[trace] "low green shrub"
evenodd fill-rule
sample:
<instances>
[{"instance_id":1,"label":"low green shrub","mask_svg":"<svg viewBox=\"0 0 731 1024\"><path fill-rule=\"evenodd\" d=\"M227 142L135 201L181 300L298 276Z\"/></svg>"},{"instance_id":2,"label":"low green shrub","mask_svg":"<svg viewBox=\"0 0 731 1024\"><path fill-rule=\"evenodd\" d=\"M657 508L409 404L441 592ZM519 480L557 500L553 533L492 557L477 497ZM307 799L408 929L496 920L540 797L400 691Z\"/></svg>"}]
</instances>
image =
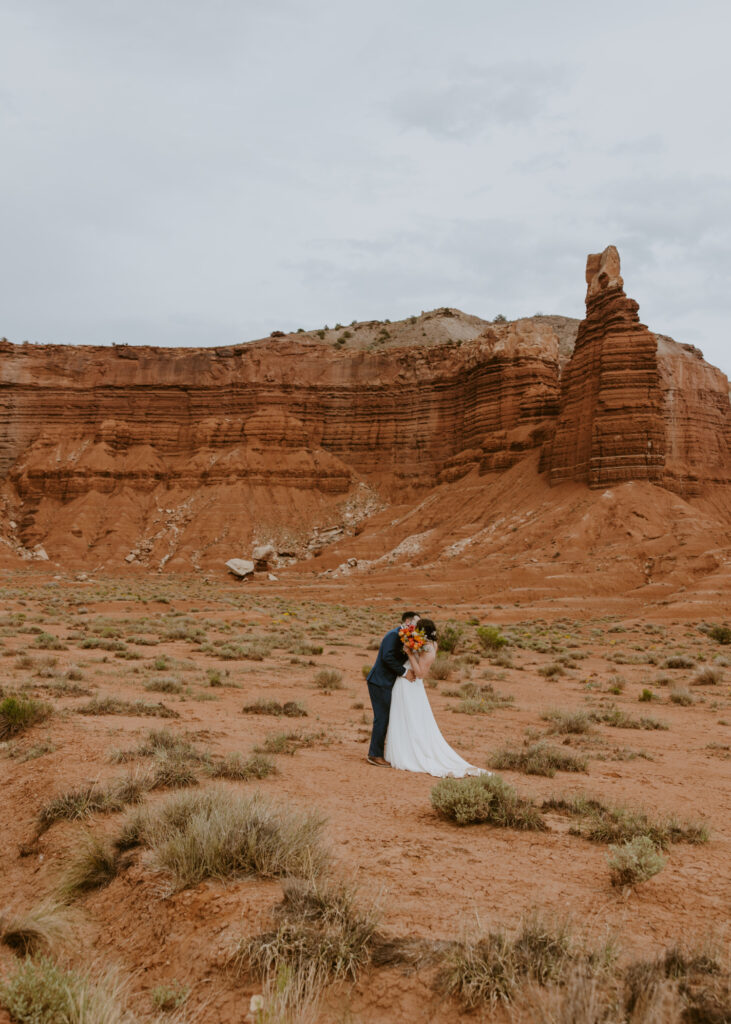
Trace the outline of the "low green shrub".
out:
<instances>
[{"instance_id":1,"label":"low green shrub","mask_svg":"<svg viewBox=\"0 0 731 1024\"><path fill-rule=\"evenodd\" d=\"M508 644L509 640L501 632L499 627L487 625L485 626L479 626L476 631L480 643L484 650L489 651L497 651Z\"/></svg>"},{"instance_id":2,"label":"low green shrub","mask_svg":"<svg viewBox=\"0 0 731 1024\"><path fill-rule=\"evenodd\" d=\"M731 644L731 628L724 625L715 625L710 628L708 635L720 644L725 645Z\"/></svg>"},{"instance_id":3,"label":"low green shrub","mask_svg":"<svg viewBox=\"0 0 731 1024\"><path fill-rule=\"evenodd\" d=\"M632 839L624 842L620 845L610 845L607 857L613 885L634 885L646 880L660 872L665 865L665 859L649 835L637 835Z\"/></svg>"},{"instance_id":4,"label":"low green shrub","mask_svg":"<svg viewBox=\"0 0 731 1024\"><path fill-rule=\"evenodd\" d=\"M545 831L547 827L538 809L531 801L521 797L499 776L486 774L462 779L444 778L431 789L431 802L434 809L440 816L461 826L470 824L485 823L517 829Z\"/></svg>"},{"instance_id":5,"label":"low green shrub","mask_svg":"<svg viewBox=\"0 0 731 1024\"><path fill-rule=\"evenodd\" d=\"M126 1006L126 991L118 976L109 970L96 976L62 968L45 956L26 959L0 983L0 1001L17 1024L90 1024L100 1022L107 1024L130 1024L132 1018Z\"/></svg>"}]
</instances>

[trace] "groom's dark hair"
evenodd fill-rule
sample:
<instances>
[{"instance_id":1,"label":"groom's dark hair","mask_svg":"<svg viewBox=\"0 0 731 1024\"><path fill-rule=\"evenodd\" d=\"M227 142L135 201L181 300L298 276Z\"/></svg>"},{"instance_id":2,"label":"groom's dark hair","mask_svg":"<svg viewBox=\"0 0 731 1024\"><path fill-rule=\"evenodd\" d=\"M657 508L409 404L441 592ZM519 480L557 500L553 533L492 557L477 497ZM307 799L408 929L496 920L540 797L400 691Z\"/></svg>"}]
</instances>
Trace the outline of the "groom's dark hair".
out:
<instances>
[{"instance_id":1,"label":"groom's dark hair","mask_svg":"<svg viewBox=\"0 0 731 1024\"><path fill-rule=\"evenodd\" d=\"M419 616L419 613L414 611L406 611L402 613L401 620L402 624L409 619Z\"/></svg>"}]
</instances>

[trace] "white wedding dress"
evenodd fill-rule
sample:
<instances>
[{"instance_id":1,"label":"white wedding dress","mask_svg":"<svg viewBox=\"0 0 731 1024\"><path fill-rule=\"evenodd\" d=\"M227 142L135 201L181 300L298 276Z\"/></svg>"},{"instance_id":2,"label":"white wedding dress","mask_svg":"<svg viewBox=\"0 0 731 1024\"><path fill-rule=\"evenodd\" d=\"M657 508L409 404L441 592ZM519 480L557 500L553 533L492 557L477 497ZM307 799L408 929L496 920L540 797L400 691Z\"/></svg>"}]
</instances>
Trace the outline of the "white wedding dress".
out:
<instances>
[{"instance_id":1,"label":"white wedding dress","mask_svg":"<svg viewBox=\"0 0 731 1024\"><path fill-rule=\"evenodd\" d=\"M459 778L470 775L492 774L470 764L452 749L441 734L430 705L422 678L410 681L404 676L397 678L393 687L388 729L385 746L385 758L394 768L441 777Z\"/></svg>"}]
</instances>

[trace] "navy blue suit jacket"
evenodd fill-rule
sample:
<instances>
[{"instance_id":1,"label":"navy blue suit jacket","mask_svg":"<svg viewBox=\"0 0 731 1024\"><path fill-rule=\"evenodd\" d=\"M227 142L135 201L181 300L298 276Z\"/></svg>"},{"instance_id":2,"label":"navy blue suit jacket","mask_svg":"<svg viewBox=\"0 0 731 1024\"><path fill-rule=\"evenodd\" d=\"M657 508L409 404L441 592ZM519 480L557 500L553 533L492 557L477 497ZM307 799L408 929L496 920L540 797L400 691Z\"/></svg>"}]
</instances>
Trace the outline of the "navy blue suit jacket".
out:
<instances>
[{"instance_id":1,"label":"navy blue suit jacket","mask_svg":"<svg viewBox=\"0 0 731 1024\"><path fill-rule=\"evenodd\" d=\"M391 689L399 676L403 675L408 660L399 637L398 628L394 628L387 633L381 642L376 660L367 677L367 683L374 685Z\"/></svg>"}]
</instances>

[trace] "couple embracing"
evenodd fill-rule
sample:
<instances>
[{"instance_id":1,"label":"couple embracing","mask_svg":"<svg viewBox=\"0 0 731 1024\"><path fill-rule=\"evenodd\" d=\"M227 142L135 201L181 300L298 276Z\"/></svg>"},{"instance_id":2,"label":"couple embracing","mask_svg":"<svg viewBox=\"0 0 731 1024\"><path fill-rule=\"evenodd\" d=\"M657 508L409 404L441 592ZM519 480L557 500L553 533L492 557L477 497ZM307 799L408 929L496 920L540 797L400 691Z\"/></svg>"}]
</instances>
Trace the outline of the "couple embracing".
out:
<instances>
[{"instance_id":1,"label":"couple embracing","mask_svg":"<svg viewBox=\"0 0 731 1024\"><path fill-rule=\"evenodd\" d=\"M370 747L367 759L370 764L429 774L438 777L462 777L468 775L489 774L465 761L447 743L440 731L432 712L423 682L437 655L438 645L437 629L433 621L419 616L417 612L403 612L400 627L393 628L383 638L374 664L367 677L368 687L374 718Z\"/></svg>"}]
</instances>

